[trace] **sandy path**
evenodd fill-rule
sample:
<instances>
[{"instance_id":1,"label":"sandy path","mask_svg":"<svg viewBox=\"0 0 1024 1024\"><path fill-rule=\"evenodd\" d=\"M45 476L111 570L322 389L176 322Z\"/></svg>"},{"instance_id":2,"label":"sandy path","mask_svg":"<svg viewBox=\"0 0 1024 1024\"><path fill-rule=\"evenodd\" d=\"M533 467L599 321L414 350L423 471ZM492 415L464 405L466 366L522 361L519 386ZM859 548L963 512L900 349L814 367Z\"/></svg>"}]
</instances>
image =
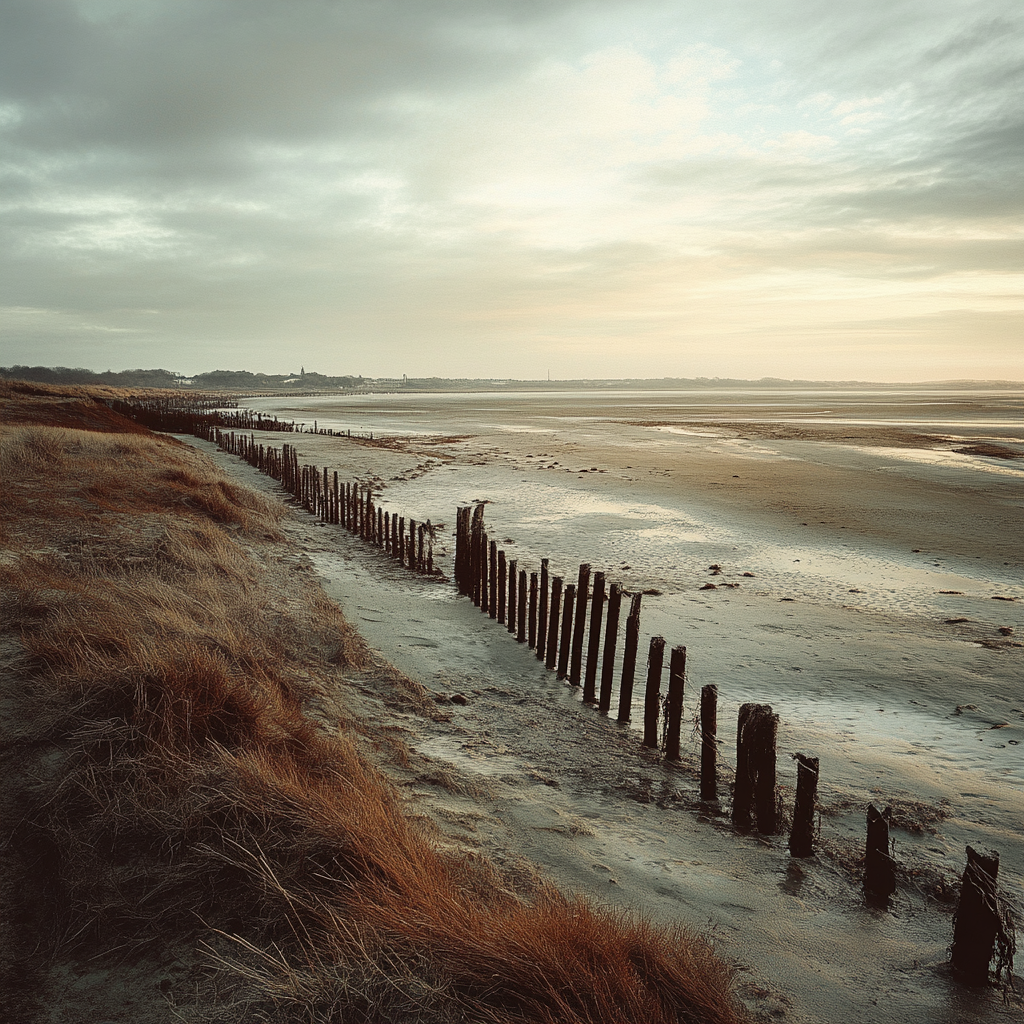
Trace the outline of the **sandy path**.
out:
<instances>
[{"instance_id":1,"label":"sandy path","mask_svg":"<svg viewBox=\"0 0 1024 1024\"><path fill-rule=\"evenodd\" d=\"M949 908L924 895L923 888L962 865L964 837L1001 849L1010 890L1020 893L1020 784L1008 786L998 750L960 777L956 759L1019 694L1019 652L950 639L939 631L922 639L884 595L852 609L813 592L795 609L780 601L779 588L793 583L767 574L748 592L699 594L696 564L679 569L679 591L662 614L678 623L676 608L691 608L686 643L720 652L700 667L707 676L719 671L732 688L719 718L724 724L767 674L783 717L783 751L804 747L835 767L821 800L845 811L823 819L823 845L841 855L791 863L783 841L736 837L723 819L701 817L692 771L667 767L639 748L636 735L599 717L498 627L444 585L410 576L342 531L297 513L289 525L355 626L393 662L437 691L452 720L441 724L407 716L399 721L417 754L405 782L411 798L444 827L452 842L511 864L528 857L560 885L661 920L711 926L725 955L742 965L745 996L760 1012L791 1021L990 1021L1020 1019L994 992L969 992L948 977ZM304 436L297 440L308 458L352 474L377 474L389 482L387 498L419 518L489 492L477 489L508 470L534 486L555 470L525 469L527 454L561 463L553 438L527 438L516 451L506 438L387 450ZM936 813L935 832L896 832L898 855L925 868L919 887L904 885L890 914L867 910L840 861L860 850L864 804L898 795L926 801ZM730 515L749 530L799 531L813 493L823 513L851 510L837 486L789 492L794 508L757 508L775 478L778 461L740 449L751 482L747 502L715 499L712 479L694 491L710 515ZM634 448L613 454L605 447L598 460L602 475L573 473L573 486L604 497L612 474L627 486L644 474L644 496L679 492L660 451L642 466ZM987 700L968 729L949 718L962 691L931 670L961 648L962 673ZM842 524L881 547L905 545L909 520L895 516L888 527L850 513ZM875 716L903 716L899 727L886 725L864 739L865 700L836 701L835 675L846 664L843 692L874 696ZM1006 586L990 557L989 577L964 576L960 564L938 570L972 582L972 609L991 599L981 590ZM958 532L933 514L915 528L933 531L943 558L971 559L971 551L949 551ZM828 636L854 650L824 671L806 672ZM980 515L1013 521L1013 504L997 486L979 505ZM275 485L228 456L216 455L219 463L254 486L273 491ZM939 699L950 705L940 717L927 709ZM908 767L916 757L929 763L917 775ZM860 680L849 664L870 663ZM644 615L658 625L658 601ZM466 704L445 701L454 692L466 696ZM905 657L917 668L908 685ZM500 525L498 501L488 514ZM918 699L924 720L912 719ZM720 452L707 455L722 469Z\"/></svg>"}]
</instances>

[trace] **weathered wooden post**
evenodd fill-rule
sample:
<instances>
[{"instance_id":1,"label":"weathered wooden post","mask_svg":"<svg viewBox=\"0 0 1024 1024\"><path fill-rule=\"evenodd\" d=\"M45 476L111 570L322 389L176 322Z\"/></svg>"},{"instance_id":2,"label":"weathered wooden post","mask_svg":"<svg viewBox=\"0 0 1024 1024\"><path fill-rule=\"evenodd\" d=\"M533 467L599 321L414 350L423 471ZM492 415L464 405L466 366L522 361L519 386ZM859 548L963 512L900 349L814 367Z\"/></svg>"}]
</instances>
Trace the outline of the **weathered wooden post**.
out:
<instances>
[{"instance_id":1,"label":"weathered wooden post","mask_svg":"<svg viewBox=\"0 0 1024 1024\"><path fill-rule=\"evenodd\" d=\"M399 526L398 535L397 558L401 565L405 563L405 517L401 515L398 519Z\"/></svg>"},{"instance_id":2,"label":"weathered wooden post","mask_svg":"<svg viewBox=\"0 0 1024 1024\"><path fill-rule=\"evenodd\" d=\"M417 529L417 554L415 567L418 572L422 573L426 572L426 528L425 524L419 523Z\"/></svg>"},{"instance_id":3,"label":"weathered wooden post","mask_svg":"<svg viewBox=\"0 0 1024 1024\"><path fill-rule=\"evenodd\" d=\"M481 535L483 534L484 506L482 503L476 505L473 510L471 528L471 540L469 552L469 563L467 567L471 578L471 588L469 592L475 605L479 607L481 602L481 568L480 563Z\"/></svg>"},{"instance_id":4,"label":"weathered wooden post","mask_svg":"<svg viewBox=\"0 0 1024 1024\"><path fill-rule=\"evenodd\" d=\"M332 494L333 512L332 521L335 525L340 523L339 481L339 476L337 471L333 471L333 483Z\"/></svg>"},{"instance_id":5,"label":"weathered wooden post","mask_svg":"<svg viewBox=\"0 0 1024 1024\"><path fill-rule=\"evenodd\" d=\"M610 586L602 663L601 682L599 696L599 711L606 713L610 710L614 668L615 653L617 645L618 627L621 604L621 586L613 582Z\"/></svg>"},{"instance_id":6,"label":"weathered wooden post","mask_svg":"<svg viewBox=\"0 0 1024 1024\"><path fill-rule=\"evenodd\" d=\"M867 838L865 856L864 888L868 897L878 900L885 904L896 888L895 873L895 864L889 852L889 809L879 812L874 805L870 804L867 810Z\"/></svg>"},{"instance_id":7,"label":"weathered wooden post","mask_svg":"<svg viewBox=\"0 0 1024 1024\"><path fill-rule=\"evenodd\" d=\"M392 514L391 519L391 542L390 553L393 558L400 558L399 521L400 517L396 514ZM467 550L466 556L467 562L464 566L464 571L468 562L469 554Z\"/></svg>"},{"instance_id":8,"label":"weathered wooden post","mask_svg":"<svg viewBox=\"0 0 1024 1024\"><path fill-rule=\"evenodd\" d=\"M515 634L517 627L517 613L518 609L517 592L517 582L518 566L516 558L508 562L507 569L508 591L506 610L506 621L508 632Z\"/></svg>"},{"instance_id":9,"label":"weathered wooden post","mask_svg":"<svg viewBox=\"0 0 1024 1024\"><path fill-rule=\"evenodd\" d=\"M586 612L589 595L589 588L591 567L589 563L584 563L579 566L579 572L576 590L576 607L573 631L569 679L570 683L575 686L580 685L582 678L582 654L583 642L586 620Z\"/></svg>"},{"instance_id":10,"label":"weathered wooden post","mask_svg":"<svg viewBox=\"0 0 1024 1024\"><path fill-rule=\"evenodd\" d=\"M717 801L717 703L718 692L717 686L713 684L702 686L700 719L701 731L701 781L700 786L701 800L707 802Z\"/></svg>"},{"instance_id":11,"label":"weathered wooden post","mask_svg":"<svg viewBox=\"0 0 1024 1024\"><path fill-rule=\"evenodd\" d=\"M641 601L642 595L638 593L631 595L630 610L626 621L625 641L617 718L618 722L628 722L631 718L631 712L639 634Z\"/></svg>"},{"instance_id":12,"label":"weathered wooden post","mask_svg":"<svg viewBox=\"0 0 1024 1024\"><path fill-rule=\"evenodd\" d=\"M383 547L385 538L384 515L384 511L379 505L377 508L377 514L375 542L378 547Z\"/></svg>"},{"instance_id":13,"label":"weathered wooden post","mask_svg":"<svg viewBox=\"0 0 1024 1024\"><path fill-rule=\"evenodd\" d=\"M516 640L520 643L526 642L527 636L527 602L528 598L527 583L527 574L525 570L519 570L517 603L517 629Z\"/></svg>"},{"instance_id":14,"label":"weathered wooden post","mask_svg":"<svg viewBox=\"0 0 1024 1024\"><path fill-rule=\"evenodd\" d=\"M490 594L488 575L489 541L487 533L482 531L479 538L479 568L481 576L480 581L480 608L485 614L488 610L489 592Z\"/></svg>"},{"instance_id":15,"label":"weathered wooden post","mask_svg":"<svg viewBox=\"0 0 1024 1024\"><path fill-rule=\"evenodd\" d=\"M390 511L385 510L383 516L383 543L385 552L390 555L392 550L392 532Z\"/></svg>"},{"instance_id":16,"label":"weathered wooden post","mask_svg":"<svg viewBox=\"0 0 1024 1024\"><path fill-rule=\"evenodd\" d=\"M498 583L497 560L497 541L492 539L489 543L489 588L488 611L490 618L497 619Z\"/></svg>"},{"instance_id":17,"label":"weathered wooden post","mask_svg":"<svg viewBox=\"0 0 1024 1024\"><path fill-rule=\"evenodd\" d=\"M686 653L686 646L679 645L672 648L670 662L665 748L666 757L675 762L681 759L680 741L681 737L681 724L684 696Z\"/></svg>"},{"instance_id":18,"label":"weathered wooden post","mask_svg":"<svg viewBox=\"0 0 1024 1024\"><path fill-rule=\"evenodd\" d=\"M994 955L997 937L1007 941L997 903L997 879L999 864L999 854L993 851L985 854L966 846L967 863L962 878L961 892L954 920L954 935L951 950L952 965L969 983L979 984L987 982L990 963Z\"/></svg>"},{"instance_id":19,"label":"weathered wooden post","mask_svg":"<svg viewBox=\"0 0 1024 1024\"><path fill-rule=\"evenodd\" d=\"M643 746L657 749L658 743L658 723L660 708L660 684L665 643L664 637L654 635L650 642L646 683Z\"/></svg>"},{"instance_id":20,"label":"weathered wooden post","mask_svg":"<svg viewBox=\"0 0 1024 1024\"><path fill-rule=\"evenodd\" d=\"M587 661L585 670L583 700L590 703L596 702L595 684L600 650L601 632L605 594L605 574L597 571L594 575L594 585L592 594Z\"/></svg>"},{"instance_id":21,"label":"weathered wooden post","mask_svg":"<svg viewBox=\"0 0 1024 1024\"><path fill-rule=\"evenodd\" d=\"M497 552L497 621L503 625L506 621L507 581L507 571L506 556L503 549Z\"/></svg>"},{"instance_id":22,"label":"weathered wooden post","mask_svg":"<svg viewBox=\"0 0 1024 1024\"><path fill-rule=\"evenodd\" d=\"M468 565L469 561L470 528L470 519L472 512L469 506L462 506L457 509L456 527L455 578L458 591L463 595L470 594Z\"/></svg>"},{"instance_id":23,"label":"weathered wooden post","mask_svg":"<svg viewBox=\"0 0 1024 1024\"><path fill-rule=\"evenodd\" d=\"M556 665L558 653L559 625L561 606L563 578L557 575L552 581L547 632L545 666L552 671Z\"/></svg>"},{"instance_id":24,"label":"weathered wooden post","mask_svg":"<svg viewBox=\"0 0 1024 1024\"><path fill-rule=\"evenodd\" d=\"M546 652L546 645L548 614L548 590L549 586L548 571L549 560L545 558L541 558L540 583L537 624L536 655L539 660L544 660Z\"/></svg>"},{"instance_id":25,"label":"weathered wooden post","mask_svg":"<svg viewBox=\"0 0 1024 1024\"><path fill-rule=\"evenodd\" d=\"M819 775L819 759L794 752L793 757L798 765L794 813L789 844L791 856L800 858L813 856L814 813Z\"/></svg>"},{"instance_id":26,"label":"weathered wooden post","mask_svg":"<svg viewBox=\"0 0 1024 1024\"><path fill-rule=\"evenodd\" d=\"M558 657L557 679L565 679L568 673L568 669L573 629L573 616L575 600L575 585L570 583L566 585L564 593L560 634L560 641Z\"/></svg>"},{"instance_id":27,"label":"weathered wooden post","mask_svg":"<svg viewBox=\"0 0 1024 1024\"><path fill-rule=\"evenodd\" d=\"M737 729L737 762L732 819L735 826L743 830L751 828L752 811L756 818L758 831L765 836L777 832L778 811L776 801L776 747L778 716L773 713L771 706L748 703L740 706Z\"/></svg>"},{"instance_id":28,"label":"weathered wooden post","mask_svg":"<svg viewBox=\"0 0 1024 1024\"><path fill-rule=\"evenodd\" d=\"M530 573L529 603L528 622L528 646L532 649L536 647L537 639L538 593L538 573Z\"/></svg>"}]
</instances>

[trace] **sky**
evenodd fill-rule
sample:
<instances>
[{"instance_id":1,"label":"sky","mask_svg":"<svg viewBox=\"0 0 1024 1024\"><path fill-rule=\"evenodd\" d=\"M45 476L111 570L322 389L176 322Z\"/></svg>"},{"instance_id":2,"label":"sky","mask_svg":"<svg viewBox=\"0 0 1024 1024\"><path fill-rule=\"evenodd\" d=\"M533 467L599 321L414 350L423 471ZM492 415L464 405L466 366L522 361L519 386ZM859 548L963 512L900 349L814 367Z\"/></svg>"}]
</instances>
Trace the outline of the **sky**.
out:
<instances>
[{"instance_id":1,"label":"sky","mask_svg":"<svg viewBox=\"0 0 1024 1024\"><path fill-rule=\"evenodd\" d=\"M267 372L495 378L762 377L844 380L1024 379L1024 6L1017 0L477 0L4 0L0 8L0 363L115 369L160 367L188 374L223 368Z\"/></svg>"}]
</instances>

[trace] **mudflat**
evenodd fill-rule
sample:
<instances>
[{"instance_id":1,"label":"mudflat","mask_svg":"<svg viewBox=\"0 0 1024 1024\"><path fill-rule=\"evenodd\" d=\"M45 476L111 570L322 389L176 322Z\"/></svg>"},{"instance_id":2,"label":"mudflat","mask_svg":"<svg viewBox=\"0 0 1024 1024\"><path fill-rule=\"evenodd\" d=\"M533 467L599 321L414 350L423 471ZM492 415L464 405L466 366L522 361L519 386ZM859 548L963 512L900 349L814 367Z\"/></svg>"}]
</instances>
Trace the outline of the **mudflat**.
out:
<instances>
[{"instance_id":1,"label":"mudflat","mask_svg":"<svg viewBox=\"0 0 1024 1024\"><path fill-rule=\"evenodd\" d=\"M372 486L384 508L439 526L438 563L445 572L457 505L485 501L488 530L518 566L535 572L542 556L569 583L584 560L643 598L640 652L653 634L688 648L685 719L695 717L700 686L717 684L724 797L720 813L697 801L697 738L687 727L683 765L675 768L640 746L638 731L605 720L447 583L414 578L340 529L295 517L303 546L354 626L394 664L432 689L451 717L444 724L408 717L399 724L423 766L408 792L461 843L510 862L525 856L559 884L662 921L708 922L724 955L744 966L748 1003L780 1020L1010 1020L1020 1013L992 991L965 989L948 972L951 915L966 844L999 851L1005 896L1022 906L1024 791L1024 621L1024 445L1019 394L875 394L697 396L456 395L253 400L246 405L354 435L292 434L264 440L297 444L301 458ZM817 858L792 860L781 837L737 837L727 818L736 710L746 700L771 704L780 715L780 783L790 806L798 751L821 759ZM901 887L888 911L865 907L858 887L866 807L890 805ZM274 491L277 485L222 453L217 460L255 486ZM433 783L447 772L467 780L461 796Z\"/></svg>"}]
</instances>

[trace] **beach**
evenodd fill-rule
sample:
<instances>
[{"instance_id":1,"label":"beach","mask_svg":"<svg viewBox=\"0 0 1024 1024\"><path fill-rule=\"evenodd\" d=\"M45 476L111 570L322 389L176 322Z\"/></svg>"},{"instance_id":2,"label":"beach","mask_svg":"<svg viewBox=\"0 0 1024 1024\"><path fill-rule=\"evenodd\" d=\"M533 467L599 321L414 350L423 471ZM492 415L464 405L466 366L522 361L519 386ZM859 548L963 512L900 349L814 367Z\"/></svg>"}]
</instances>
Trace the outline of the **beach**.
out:
<instances>
[{"instance_id":1,"label":"beach","mask_svg":"<svg viewBox=\"0 0 1024 1024\"><path fill-rule=\"evenodd\" d=\"M421 395L251 399L241 405L352 435L268 434L261 442L296 444L300 458L373 486L382 507L439 526L435 563L449 576L456 507L485 501L488 531L521 567L535 572L542 557L569 583L584 560L642 598L641 659L652 634L687 647L683 764L675 768L640 746L636 706L631 728L606 720L444 580L414 577L342 530L296 515L289 527L351 622L386 659L433 690L450 721L396 720L416 758L405 782L409 800L442 827L455 847L480 850L509 865L528 863L561 886L660 921L707 924L724 956L741 965L741 992L762 1019L889 1021L1010 1020L1020 1015L994 991L965 989L950 977L951 891L963 868L965 845L999 851L1004 894L1021 906L1024 697L1022 678L1024 530L1024 438L1017 395L887 390L873 393ZM793 861L782 837L737 837L726 816L699 805L695 770L698 693L707 682L717 684L723 784L733 763L736 711L747 700L771 704L780 717L778 777L791 806L797 751L821 758L819 856ZM857 876L867 803L892 807L900 888L888 911L864 907ZM250 485L274 492L278 485L222 453L216 459Z\"/></svg>"}]
</instances>

